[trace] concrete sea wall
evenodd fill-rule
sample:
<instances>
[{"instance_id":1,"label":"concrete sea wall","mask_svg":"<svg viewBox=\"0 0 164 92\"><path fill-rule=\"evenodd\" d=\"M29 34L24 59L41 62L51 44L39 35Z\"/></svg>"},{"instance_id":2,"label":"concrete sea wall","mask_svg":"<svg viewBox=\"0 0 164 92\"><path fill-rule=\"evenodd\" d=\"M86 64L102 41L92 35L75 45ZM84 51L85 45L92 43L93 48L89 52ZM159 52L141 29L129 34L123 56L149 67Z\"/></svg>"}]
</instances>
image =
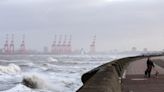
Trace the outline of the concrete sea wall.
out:
<instances>
[{"instance_id":1,"label":"concrete sea wall","mask_svg":"<svg viewBox=\"0 0 164 92\"><path fill-rule=\"evenodd\" d=\"M138 56L134 57L130 57L124 58L117 60L115 60L109 63L107 63L92 70L84 74L83 75L81 79L83 83L83 86L76 92L121 92L121 78L123 74L124 70L128 65L129 63L138 59L141 59L145 57L143 56Z\"/></svg>"}]
</instances>

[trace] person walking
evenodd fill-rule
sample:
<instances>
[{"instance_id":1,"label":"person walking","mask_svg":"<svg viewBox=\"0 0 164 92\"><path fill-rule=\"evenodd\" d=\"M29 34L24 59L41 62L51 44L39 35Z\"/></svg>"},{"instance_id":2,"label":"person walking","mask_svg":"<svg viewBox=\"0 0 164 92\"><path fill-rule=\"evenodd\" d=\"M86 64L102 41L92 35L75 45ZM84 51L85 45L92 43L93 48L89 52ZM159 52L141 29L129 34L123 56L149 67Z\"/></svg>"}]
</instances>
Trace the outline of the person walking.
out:
<instances>
[{"instance_id":1,"label":"person walking","mask_svg":"<svg viewBox=\"0 0 164 92\"><path fill-rule=\"evenodd\" d=\"M154 64L150 58L148 56L147 63L147 69L145 71L145 76L149 78L150 78L152 69L153 68L155 67Z\"/></svg>"}]
</instances>

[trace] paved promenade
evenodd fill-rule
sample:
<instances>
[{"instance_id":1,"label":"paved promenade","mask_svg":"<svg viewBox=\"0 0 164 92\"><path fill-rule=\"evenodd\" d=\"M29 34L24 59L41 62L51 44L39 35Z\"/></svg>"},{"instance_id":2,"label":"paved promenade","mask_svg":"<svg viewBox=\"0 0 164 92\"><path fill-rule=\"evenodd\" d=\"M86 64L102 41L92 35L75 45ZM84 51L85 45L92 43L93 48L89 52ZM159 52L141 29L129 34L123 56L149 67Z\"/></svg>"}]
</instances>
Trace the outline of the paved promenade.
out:
<instances>
[{"instance_id":1,"label":"paved promenade","mask_svg":"<svg viewBox=\"0 0 164 92\"><path fill-rule=\"evenodd\" d=\"M142 59L140 60L135 61L131 63L130 63L125 72L125 73L123 77L125 78L121 81L123 82L122 87L123 92L164 92L164 68L160 67L157 65L156 64L154 69L152 69L152 73L151 78L145 78L144 76L144 72L146 69L146 65L147 67L146 63L147 59ZM155 77L155 73L156 69L159 73L158 77ZM162 59L164 59L163 57Z\"/></svg>"}]
</instances>

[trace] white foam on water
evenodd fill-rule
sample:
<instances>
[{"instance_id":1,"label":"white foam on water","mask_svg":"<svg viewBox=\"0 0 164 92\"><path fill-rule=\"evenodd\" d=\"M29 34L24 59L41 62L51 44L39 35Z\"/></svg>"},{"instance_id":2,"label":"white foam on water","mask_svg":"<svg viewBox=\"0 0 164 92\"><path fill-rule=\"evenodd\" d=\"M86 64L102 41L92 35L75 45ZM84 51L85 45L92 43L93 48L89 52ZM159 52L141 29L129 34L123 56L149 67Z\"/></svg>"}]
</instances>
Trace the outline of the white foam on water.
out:
<instances>
[{"instance_id":1,"label":"white foam on water","mask_svg":"<svg viewBox=\"0 0 164 92\"><path fill-rule=\"evenodd\" d=\"M19 84L14 87L8 90L2 91L0 91L1 92L36 92L31 89L21 84Z\"/></svg>"},{"instance_id":2,"label":"white foam on water","mask_svg":"<svg viewBox=\"0 0 164 92\"><path fill-rule=\"evenodd\" d=\"M33 72L35 73L26 73L23 75L23 79L26 79L27 81L31 81L36 84L36 89L50 90L54 92L59 92L55 89L58 89L54 87L56 86L46 77L49 77L44 74Z\"/></svg>"},{"instance_id":3,"label":"white foam on water","mask_svg":"<svg viewBox=\"0 0 164 92\"><path fill-rule=\"evenodd\" d=\"M13 64L9 64L8 66L0 66L0 72L1 74L4 73L8 74L19 73L21 72L21 68L17 65Z\"/></svg>"},{"instance_id":4,"label":"white foam on water","mask_svg":"<svg viewBox=\"0 0 164 92\"><path fill-rule=\"evenodd\" d=\"M50 57L49 56L48 61L53 62L58 62L58 60L52 57Z\"/></svg>"}]
</instances>

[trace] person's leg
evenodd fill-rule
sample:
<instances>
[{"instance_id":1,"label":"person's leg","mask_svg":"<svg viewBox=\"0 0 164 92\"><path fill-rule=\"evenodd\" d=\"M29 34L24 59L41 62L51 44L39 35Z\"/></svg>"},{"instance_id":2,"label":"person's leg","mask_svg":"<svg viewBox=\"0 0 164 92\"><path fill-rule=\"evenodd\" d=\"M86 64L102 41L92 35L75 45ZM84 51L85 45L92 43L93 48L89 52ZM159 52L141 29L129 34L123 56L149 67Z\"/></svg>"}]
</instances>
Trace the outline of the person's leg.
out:
<instances>
[{"instance_id":1,"label":"person's leg","mask_svg":"<svg viewBox=\"0 0 164 92\"><path fill-rule=\"evenodd\" d=\"M148 73L148 78L150 78L150 74L151 75L149 70Z\"/></svg>"},{"instance_id":2,"label":"person's leg","mask_svg":"<svg viewBox=\"0 0 164 92\"><path fill-rule=\"evenodd\" d=\"M145 77L148 77L148 69L146 69L145 72Z\"/></svg>"},{"instance_id":3,"label":"person's leg","mask_svg":"<svg viewBox=\"0 0 164 92\"><path fill-rule=\"evenodd\" d=\"M150 79L151 75L151 69L149 69L148 72L148 76Z\"/></svg>"}]
</instances>

